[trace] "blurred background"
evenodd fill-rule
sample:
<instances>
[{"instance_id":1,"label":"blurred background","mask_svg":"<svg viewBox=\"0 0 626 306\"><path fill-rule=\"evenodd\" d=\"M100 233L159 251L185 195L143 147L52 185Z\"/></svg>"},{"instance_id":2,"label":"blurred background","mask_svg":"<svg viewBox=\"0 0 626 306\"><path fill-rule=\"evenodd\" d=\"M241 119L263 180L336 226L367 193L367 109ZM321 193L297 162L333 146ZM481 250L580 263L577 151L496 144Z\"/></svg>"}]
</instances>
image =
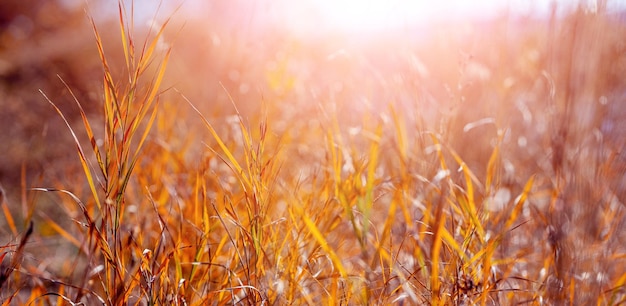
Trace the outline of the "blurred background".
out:
<instances>
[{"instance_id":1,"label":"blurred background","mask_svg":"<svg viewBox=\"0 0 626 306\"><path fill-rule=\"evenodd\" d=\"M140 41L171 17L162 45L174 49L164 88L177 88L218 123L234 112L230 96L245 116L253 117L265 102L279 119L273 125L276 131L306 129L300 120L321 107L336 110L347 126L358 124L363 114L385 109L392 103L412 121L424 121L425 127L448 133L451 144L481 169L492 150L493 137L477 137L471 133L487 133L468 124L484 119L508 130L506 140L524 168L517 173L522 180L532 173L552 169L553 143L563 126L570 126L571 157L581 153L580 144L599 141L616 149L616 160L623 160L625 83L626 60L623 28L626 21L623 1L471 1L367 1L199 0L154 2L138 1L124 3L125 14L135 16L134 28ZM70 133L39 91L43 92L62 109L73 126L81 126L75 102L61 79L66 83L86 110L97 119L101 106L102 70L89 17L93 17L102 37L113 70L122 73L123 60L119 41L118 4L113 1L30 0L9 0L0 2L0 182L9 201L19 201L24 187L58 185L79 173ZM171 103L180 103L180 97L172 93ZM623 188L624 178L614 182Z\"/></svg>"}]
</instances>

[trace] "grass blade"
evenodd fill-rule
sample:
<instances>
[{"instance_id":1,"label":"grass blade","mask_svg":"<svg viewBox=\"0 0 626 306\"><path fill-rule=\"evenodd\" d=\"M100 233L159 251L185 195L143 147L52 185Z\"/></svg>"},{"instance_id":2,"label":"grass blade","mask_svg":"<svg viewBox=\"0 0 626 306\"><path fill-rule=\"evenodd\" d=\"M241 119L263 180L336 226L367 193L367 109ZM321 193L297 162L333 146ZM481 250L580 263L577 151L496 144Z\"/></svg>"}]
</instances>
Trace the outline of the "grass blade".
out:
<instances>
[{"instance_id":1,"label":"grass blade","mask_svg":"<svg viewBox=\"0 0 626 306\"><path fill-rule=\"evenodd\" d=\"M338 256L329 245L324 236L319 230L314 222L309 218L301 207L294 206L296 213L301 217L310 233L311 233L317 242L321 247L328 255L341 276L344 280L348 275L342 263L340 258Z\"/></svg>"},{"instance_id":2,"label":"grass blade","mask_svg":"<svg viewBox=\"0 0 626 306\"><path fill-rule=\"evenodd\" d=\"M91 169L88 164L87 160L81 145L76 135L71 126L63 114L60 110L45 94L42 90L39 90L46 100L52 105L55 110L60 116L70 131L77 149L80 159L81 164L94 200L99 210L102 208L96 188L92 174Z\"/></svg>"}]
</instances>

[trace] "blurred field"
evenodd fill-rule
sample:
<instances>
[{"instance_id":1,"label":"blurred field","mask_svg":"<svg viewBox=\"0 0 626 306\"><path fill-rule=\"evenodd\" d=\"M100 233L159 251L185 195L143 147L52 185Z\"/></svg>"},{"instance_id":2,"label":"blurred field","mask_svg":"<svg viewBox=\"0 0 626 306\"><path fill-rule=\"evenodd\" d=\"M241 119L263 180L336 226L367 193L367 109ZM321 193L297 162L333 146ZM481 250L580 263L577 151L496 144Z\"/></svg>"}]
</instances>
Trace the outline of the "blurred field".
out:
<instances>
[{"instance_id":1,"label":"blurred field","mask_svg":"<svg viewBox=\"0 0 626 306\"><path fill-rule=\"evenodd\" d=\"M453 20L391 32L350 35L341 32L304 36L271 23L261 26L227 18L238 8L221 2L202 18L159 12L159 23L147 24L130 10L104 3L94 4L87 16L81 7L63 6L55 2L26 1L0 4L0 182L2 189L0 299L5 305L22 304L42 305L79 303L116 305L191 304L276 304L591 305L618 305L626 302L626 43L625 13L581 8L545 16L505 14L489 20ZM117 13L111 19L92 12L105 7Z\"/></svg>"}]
</instances>

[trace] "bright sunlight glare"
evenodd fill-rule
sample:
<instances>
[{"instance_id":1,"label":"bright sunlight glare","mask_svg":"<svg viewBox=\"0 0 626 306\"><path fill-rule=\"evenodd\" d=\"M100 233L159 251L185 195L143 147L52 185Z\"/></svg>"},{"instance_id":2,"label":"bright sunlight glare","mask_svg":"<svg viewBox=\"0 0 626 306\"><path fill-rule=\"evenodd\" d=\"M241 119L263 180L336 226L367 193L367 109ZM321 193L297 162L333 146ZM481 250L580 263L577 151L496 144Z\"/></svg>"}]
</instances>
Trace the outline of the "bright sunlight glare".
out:
<instances>
[{"instance_id":1,"label":"bright sunlight glare","mask_svg":"<svg viewBox=\"0 0 626 306\"><path fill-rule=\"evenodd\" d=\"M304 37L311 35L341 34L378 35L384 32L390 32L424 26L429 27L436 24L481 19L488 19L503 14L543 16L549 14L552 5L556 4L559 10L573 7L580 1L564 0L436 0L345 0L239 0L217 1L191 0L174 0L166 2L171 10L180 5L187 15L206 18L208 12L213 14L209 22L229 25L242 30L258 31L266 26L274 26ZM610 7L624 7L626 0L609 1ZM591 10L599 0L580 0ZM148 0L135 0L139 3L153 3Z\"/></svg>"},{"instance_id":2,"label":"bright sunlight glare","mask_svg":"<svg viewBox=\"0 0 626 306\"><path fill-rule=\"evenodd\" d=\"M453 18L478 16L491 13L506 7L507 1L482 0L470 1L453 0L441 1L411 0L306 0L291 4L286 17L289 24L297 30L330 30L340 32L363 32L391 30Z\"/></svg>"}]
</instances>

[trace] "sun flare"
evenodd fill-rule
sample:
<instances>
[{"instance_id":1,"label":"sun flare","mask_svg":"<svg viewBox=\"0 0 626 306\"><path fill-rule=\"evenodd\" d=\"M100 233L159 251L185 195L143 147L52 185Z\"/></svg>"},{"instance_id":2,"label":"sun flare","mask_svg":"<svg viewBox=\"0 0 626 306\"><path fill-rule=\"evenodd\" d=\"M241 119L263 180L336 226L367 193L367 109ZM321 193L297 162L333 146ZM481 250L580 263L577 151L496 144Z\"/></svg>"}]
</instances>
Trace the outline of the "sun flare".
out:
<instances>
[{"instance_id":1,"label":"sun flare","mask_svg":"<svg viewBox=\"0 0 626 306\"><path fill-rule=\"evenodd\" d=\"M383 29L401 26L410 22L416 21L415 19L423 18L422 14L427 10L427 2L423 1L395 0L388 1L378 0L368 0L364 1L352 0L341 0L337 1L315 1L314 5L323 22L333 28L352 31L357 30L370 30Z\"/></svg>"},{"instance_id":2,"label":"sun flare","mask_svg":"<svg viewBox=\"0 0 626 306\"><path fill-rule=\"evenodd\" d=\"M436 2L420 0L325 0L307 0L296 4L288 4L287 17L289 25L297 30L301 29L318 31L323 30L330 30L334 32L346 32L350 33L395 30L447 19L470 16L484 13L500 6L492 0L471 1L473 2L454 0Z\"/></svg>"}]
</instances>

